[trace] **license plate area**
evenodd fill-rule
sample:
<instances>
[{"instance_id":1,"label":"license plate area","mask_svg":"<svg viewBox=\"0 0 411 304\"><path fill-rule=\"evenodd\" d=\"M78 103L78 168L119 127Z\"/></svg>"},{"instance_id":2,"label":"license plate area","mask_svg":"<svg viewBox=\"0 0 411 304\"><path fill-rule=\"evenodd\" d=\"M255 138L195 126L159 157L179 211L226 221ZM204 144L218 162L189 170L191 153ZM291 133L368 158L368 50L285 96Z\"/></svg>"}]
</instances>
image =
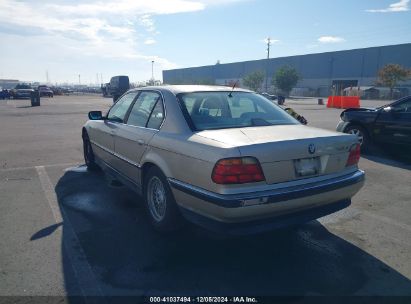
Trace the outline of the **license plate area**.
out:
<instances>
[{"instance_id":1,"label":"license plate area","mask_svg":"<svg viewBox=\"0 0 411 304\"><path fill-rule=\"evenodd\" d=\"M320 171L320 161L319 157L314 157L316 158L307 158L294 160L294 164L296 176L298 177L302 177L313 176L318 175Z\"/></svg>"}]
</instances>

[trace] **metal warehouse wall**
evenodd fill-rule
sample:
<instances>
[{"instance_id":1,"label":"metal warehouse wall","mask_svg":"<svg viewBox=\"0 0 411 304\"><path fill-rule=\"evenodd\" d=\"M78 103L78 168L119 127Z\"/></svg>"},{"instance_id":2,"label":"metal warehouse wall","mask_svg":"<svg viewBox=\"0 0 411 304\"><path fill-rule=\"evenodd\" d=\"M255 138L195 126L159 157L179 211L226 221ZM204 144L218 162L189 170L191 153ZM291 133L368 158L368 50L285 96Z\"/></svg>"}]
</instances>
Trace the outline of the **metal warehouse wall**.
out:
<instances>
[{"instance_id":1,"label":"metal warehouse wall","mask_svg":"<svg viewBox=\"0 0 411 304\"><path fill-rule=\"evenodd\" d=\"M195 83L214 84L226 84L243 77L250 73L258 70L267 71L270 78L275 73L278 68L284 65L289 65L295 67L302 76L302 80L298 83L298 87L303 88L318 89L322 87L330 87L333 80L358 80L358 85L363 86L373 85L375 81L378 70L386 64L392 63L396 63L406 67L411 68L411 43L407 44L394 45L351 50L294 56L259 60L225 64L218 64L210 66L188 68L163 71L163 79L164 83L172 84Z\"/></svg>"}]
</instances>

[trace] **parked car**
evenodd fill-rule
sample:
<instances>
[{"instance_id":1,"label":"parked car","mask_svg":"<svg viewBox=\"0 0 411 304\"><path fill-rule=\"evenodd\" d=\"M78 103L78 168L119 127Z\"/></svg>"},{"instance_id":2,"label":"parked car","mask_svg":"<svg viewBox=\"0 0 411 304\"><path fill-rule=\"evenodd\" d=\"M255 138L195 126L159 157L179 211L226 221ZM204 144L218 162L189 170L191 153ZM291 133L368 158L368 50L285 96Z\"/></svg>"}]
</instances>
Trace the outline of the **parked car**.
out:
<instances>
[{"instance_id":1,"label":"parked car","mask_svg":"<svg viewBox=\"0 0 411 304\"><path fill-rule=\"evenodd\" d=\"M61 87L57 87L53 86L52 88L51 86L52 93L53 91L53 96L56 95L58 96L63 95L63 92Z\"/></svg>"},{"instance_id":2,"label":"parked car","mask_svg":"<svg viewBox=\"0 0 411 304\"><path fill-rule=\"evenodd\" d=\"M342 112L340 116L341 120L337 127L337 131L348 133L357 135L361 144L363 149L369 148L372 143L385 143L394 145L411 147L411 95L398 100L390 104L377 108L366 108L348 109Z\"/></svg>"},{"instance_id":3,"label":"parked car","mask_svg":"<svg viewBox=\"0 0 411 304\"><path fill-rule=\"evenodd\" d=\"M32 93L34 91L30 85L26 84L20 84L16 85L15 89L12 90L12 95L14 99L17 99L30 98Z\"/></svg>"},{"instance_id":4,"label":"parked car","mask_svg":"<svg viewBox=\"0 0 411 304\"><path fill-rule=\"evenodd\" d=\"M108 95L114 96L113 97L113 102L115 103L119 97L129 90L130 89L129 78L128 76L115 76L111 78L109 85L106 86Z\"/></svg>"},{"instance_id":5,"label":"parked car","mask_svg":"<svg viewBox=\"0 0 411 304\"><path fill-rule=\"evenodd\" d=\"M308 221L327 215L350 205L352 198L364 184L364 172L358 169L360 151L357 136L350 135L304 126L282 109L265 98L251 91L211 86L164 86L133 89L124 94L103 117L101 110L89 112L89 120L82 129L85 162L90 171L100 167L144 197L150 220L156 229L163 231L173 230L181 224L182 218L209 229L229 234L248 234Z\"/></svg>"},{"instance_id":6,"label":"parked car","mask_svg":"<svg viewBox=\"0 0 411 304\"><path fill-rule=\"evenodd\" d=\"M270 94L266 92L261 92L263 93L259 93L260 95L265 97L270 100L274 101L277 100L277 96L272 94Z\"/></svg>"},{"instance_id":7,"label":"parked car","mask_svg":"<svg viewBox=\"0 0 411 304\"><path fill-rule=\"evenodd\" d=\"M61 91L63 95L67 95L67 96L74 93L74 90L71 88L67 87L63 87L62 89L61 87Z\"/></svg>"},{"instance_id":8,"label":"parked car","mask_svg":"<svg viewBox=\"0 0 411 304\"><path fill-rule=\"evenodd\" d=\"M5 89L1 89L3 90L0 90L0 99L4 100L5 99L10 99L10 94L9 90Z\"/></svg>"},{"instance_id":9,"label":"parked car","mask_svg":"<svg viewBox=\"0 0 411 304\"><path fill-rule=\"evenodd\" d=\"M41 98L42 97L45 96L50 97L54 97L54 94L52 90L47 86L38 86L38 90Z\"/></svg>"}]
</instances>

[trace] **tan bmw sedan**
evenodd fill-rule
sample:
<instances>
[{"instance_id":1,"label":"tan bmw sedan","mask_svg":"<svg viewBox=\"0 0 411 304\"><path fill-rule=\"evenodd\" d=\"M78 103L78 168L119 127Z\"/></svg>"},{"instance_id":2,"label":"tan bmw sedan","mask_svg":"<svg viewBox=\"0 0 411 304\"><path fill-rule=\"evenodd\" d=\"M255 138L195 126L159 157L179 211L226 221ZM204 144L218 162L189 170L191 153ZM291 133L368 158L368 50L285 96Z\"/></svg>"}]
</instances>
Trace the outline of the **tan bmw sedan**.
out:
<instances>
[{"instance_id":1,"label":"tan bmw sedan","mask_svg":"<svg viewBox=\"0 0 411 304\"><path fill-rule=\"evenodd\" d=\"M82 129L85 161L90 170L100 167L143 197L152 223L157 230L166 231L177 229L185 219L206 228L228 234L249 234L309 221L333 213L350 205L351 199L364 185L364 172L357 167L360 156L360 147L356 136L333 132L302 125L285 111L261 95L246 90L212 86L164 86L133 89L124 94L111 108L104 117L100 111L89 112L89 120Z\"/></svg>"}]
</instances>

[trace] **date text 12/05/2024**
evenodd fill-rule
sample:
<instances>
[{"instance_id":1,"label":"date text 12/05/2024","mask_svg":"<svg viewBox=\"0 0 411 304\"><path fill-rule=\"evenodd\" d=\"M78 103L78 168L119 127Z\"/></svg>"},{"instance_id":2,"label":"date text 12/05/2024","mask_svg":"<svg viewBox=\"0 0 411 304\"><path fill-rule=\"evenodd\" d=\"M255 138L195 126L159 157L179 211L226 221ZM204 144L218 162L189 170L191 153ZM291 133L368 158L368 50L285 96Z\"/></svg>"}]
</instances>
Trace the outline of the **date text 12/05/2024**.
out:
<instances>
[{"instance_id":1,"label":"date text 12/05/2024","mask_svg":"<svg viewBox=\"0 0 411 304\"><path fill-rule=\"evenodd\" d=\"M244 297L241 296L237 297L150 297L149 300L150 303L258 303L257 299L253 297Z\"/></svg>"}]
</instances>

